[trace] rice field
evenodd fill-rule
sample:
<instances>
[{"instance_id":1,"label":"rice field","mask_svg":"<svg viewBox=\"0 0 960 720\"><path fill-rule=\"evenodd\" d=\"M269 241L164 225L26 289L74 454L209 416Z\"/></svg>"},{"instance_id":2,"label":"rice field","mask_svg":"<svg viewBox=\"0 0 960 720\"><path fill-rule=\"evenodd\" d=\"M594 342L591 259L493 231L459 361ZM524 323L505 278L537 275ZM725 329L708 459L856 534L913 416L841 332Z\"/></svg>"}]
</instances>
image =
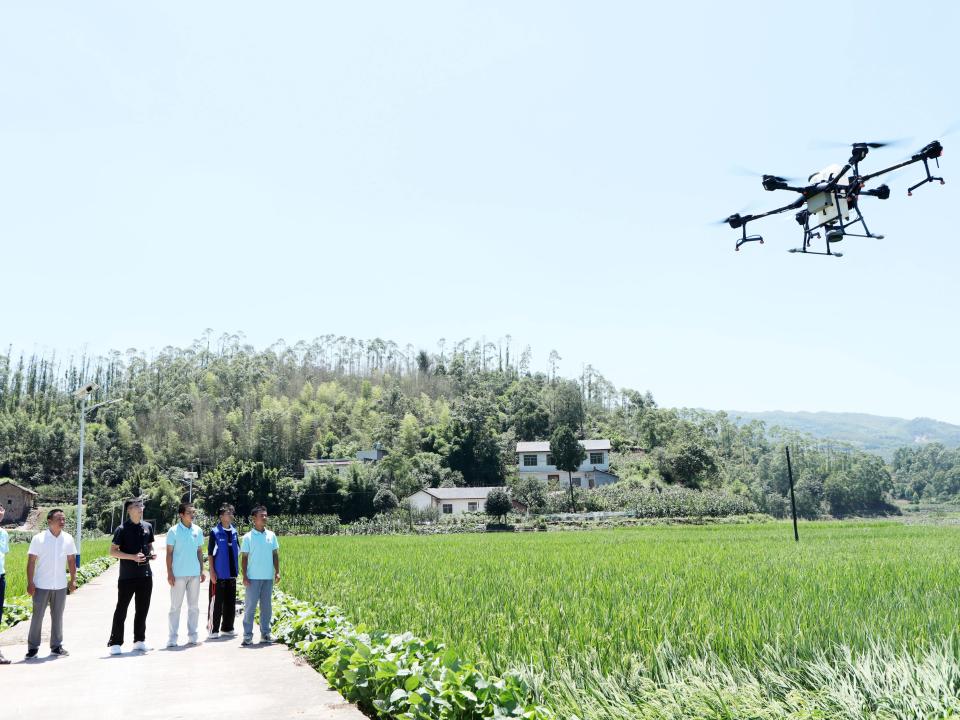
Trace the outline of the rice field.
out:
<instances>
[{"instance_id":1,"label":"rice field","mask_svg":"<svg viewBox=\"0 0 960 720\"><path fill-rule=\"evenodd\" d=\"M720 690L758 682L765 693L755 707L773 707L774 695L790 700L809 690L819 699L805 699L809 707L860 698L867 709L905 691L874 682L880 700L867 700L867 689L858 690L858 661L877 668L903 663L917 671L933 708L960 712L960 705L941 705L960 696L960 654L954 634L960 622L960 532L956 528L911 526L890 522L802 523L800 545L794 544L789 524L638 528L560 533L281 538L281 588L302 598L342 607L351 619L368 627L437 638L497 673L521 668L543 695L581 717L613 717L607 698L622 695L623 717L661 717L640 713L640 698L662 696L671 682L688 689L692 678L714 677L716 687L700 690L713 699ZM815 679L830 677L838 686L827 693ZM850 715L823 710L823 717L861 717L852 709ZM712 715L698 705L689 717ZM674 708L662 717L688 717ZM932 666L936 679L922 674ZM768 717L808 717L787 713Z\"/></svg>"},{"instance_id":2,"label":"rice field","mask_svg":"<svg viewBox=\"0 0 960 720\"><path fill-rule=\"evenodd\" d=\"M26 594L26 564L28 543L13 543L7 556L5 564L7 585L6 596L8 600L13 597ZM110 541L108 537L99 539L82 541L82 562L109 554Z\"/></svg>"}]
</instances>

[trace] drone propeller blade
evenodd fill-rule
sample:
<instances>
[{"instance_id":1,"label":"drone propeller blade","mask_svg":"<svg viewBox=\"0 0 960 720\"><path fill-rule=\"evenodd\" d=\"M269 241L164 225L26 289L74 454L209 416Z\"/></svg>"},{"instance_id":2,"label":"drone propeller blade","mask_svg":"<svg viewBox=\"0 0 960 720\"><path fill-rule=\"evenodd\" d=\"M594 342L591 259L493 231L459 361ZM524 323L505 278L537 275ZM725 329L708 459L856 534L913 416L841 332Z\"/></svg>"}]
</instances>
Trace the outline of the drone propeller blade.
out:
<instances>
[{"instance_id":1,"label":"drone propeller blade","mask_svg":"<svg viewBox=\"0 0 960 720\"><path fill-rule=\"evenodd\" d=\"M741 166L735 166L731 171L731 173L739 176L763 178L770 177L777 181L787 183L795 182L800 180L800 178L791 176L782 176L765 173L761 173Z\"/></svg>"},{"instance_id":2,"label":"drone propeller blade","mask_svg":"<svg viewBox=\"0 0 960 720\"><path fill-rule=\"evenodd\" d=\"M948 136L953 134L960 130L960 119L950 124L940 135L940 137Z\"/></svg>"},{"instance_id":3,"label":"drone propeller blade","mask_svg":"<svg viewBox=\"0 0 960 720\"><path fill-rule=\"evenodd\" d=\"M885 147L895 147L904 145L910 142L911 138L899 138L883 141L863 141L851 143L846 143L830 141L826 141L814 143L814 148L819 149L834 149L863 146L873 149L877 149Z\"/></svg>"},{"instance_id":4,"label":"drone propeller blade","mask_svg":"<svg viewBox=\"0 0 960 720\"><path fill-rule=\"evenodd\" d=\"M739 227L742 223L751 219L750 211L757 205L753 203L742 208L738 211L722 219L711 221L709 225L730 225L731 221L735 222L735 227Z\"/></svg>"}]
</instances>

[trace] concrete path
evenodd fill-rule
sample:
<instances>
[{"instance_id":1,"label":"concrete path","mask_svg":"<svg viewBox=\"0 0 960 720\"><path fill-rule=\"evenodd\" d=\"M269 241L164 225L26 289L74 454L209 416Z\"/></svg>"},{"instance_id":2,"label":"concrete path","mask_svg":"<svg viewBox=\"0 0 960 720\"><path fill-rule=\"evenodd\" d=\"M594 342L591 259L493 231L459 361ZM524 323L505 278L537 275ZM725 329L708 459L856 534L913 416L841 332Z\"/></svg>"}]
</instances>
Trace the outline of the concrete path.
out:
<instances>
[{"instance_id":1,"label":"concrete path","mask_svg":"<svg viewBox=\"0 0 960 720\"><path fill-rule=\"evenodd\" d=\"M158 559L152 564L155 575L147 629L147 644L153 649L146 653L132 652L133 601L129 607L123 655L109 656L107 645L115 602L119 565L115 565L68 597L64 620L64 645L71 654L64 659L48 655L48 617L38 659L24 662L28 621L0 633L0 651L14 663L0 667L0 718L32 719L62 715L73 720L138 720L210 717L235 714L280 720L291 718L318 720L365 720L365 716L329 687L323 677L280 644L240 647L240 637L206 641L207 582L200 590L200 645L166 650L169 592L163 560L165 549L162 540L156 544ZM180 623L181 643L186 641L186 601ZM237 617L236 628L241 631L241 617Z\"/></svg>"}]
</instances>

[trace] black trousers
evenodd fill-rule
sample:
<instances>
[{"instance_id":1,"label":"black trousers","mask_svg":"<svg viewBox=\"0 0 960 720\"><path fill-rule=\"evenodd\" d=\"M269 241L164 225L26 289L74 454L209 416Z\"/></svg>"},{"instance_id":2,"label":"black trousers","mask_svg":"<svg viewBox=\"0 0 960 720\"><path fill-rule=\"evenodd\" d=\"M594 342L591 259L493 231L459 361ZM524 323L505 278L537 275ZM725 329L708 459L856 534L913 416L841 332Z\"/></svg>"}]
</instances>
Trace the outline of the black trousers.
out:
<instances>
[{"instance_id":1,"label":"black trousers","mask_svg":"<svg viewBox=\"0 0 960 720\"><path fill-rule=\"evenodd\" d=\"M5 597L6 583L5 574L0 574L0 624L2 624L3 610L3 605Z\"/></svg>"},{"instance_id":2,"label":"black trousers","mask_svg":"<svg viewBox=\"0 0 960 720\"><path fill-rule=\"evenodd\" d=\"M112 629L108 646L117 645L122 645L124 640L124 627L130 600L135 597L134 636L134 642L140 642L145 640L146 620L149 609L152 591L152 577L124 579L118 581L118 600L113 619Z\"/></svg>"},{"instance_id":3,"label":"black trousers","mask_svg":"<svg viewBox=\"0 0 960 720\"><path fill-rule=\"evenodd\" d=\"M210 632L230 632L234 630L236 599L236 579L223 579L218 577L217 582L210 585L210 600L212 604Z\"/></svg>"}]
</instances>

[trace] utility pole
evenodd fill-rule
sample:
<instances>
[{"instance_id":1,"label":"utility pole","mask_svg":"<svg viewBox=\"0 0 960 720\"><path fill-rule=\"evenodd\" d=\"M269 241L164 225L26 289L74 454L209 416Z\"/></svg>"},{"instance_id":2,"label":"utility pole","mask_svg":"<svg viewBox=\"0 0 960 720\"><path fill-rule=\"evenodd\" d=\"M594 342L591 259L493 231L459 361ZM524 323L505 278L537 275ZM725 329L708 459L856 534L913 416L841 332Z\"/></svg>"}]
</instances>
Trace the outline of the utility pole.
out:
<instances>
[{"instance_id":1,"label":"utility pole","mask_svg":"<svg viewBox=\"0 0 960 720\"><path fill-rule=\"evenodd\" d=\"M799 542L796 507L795 500L794 486L790 453L788 444L785 448L790 489L791 505L794 534L796 542Z\"/></svg>"}]
</instances>

